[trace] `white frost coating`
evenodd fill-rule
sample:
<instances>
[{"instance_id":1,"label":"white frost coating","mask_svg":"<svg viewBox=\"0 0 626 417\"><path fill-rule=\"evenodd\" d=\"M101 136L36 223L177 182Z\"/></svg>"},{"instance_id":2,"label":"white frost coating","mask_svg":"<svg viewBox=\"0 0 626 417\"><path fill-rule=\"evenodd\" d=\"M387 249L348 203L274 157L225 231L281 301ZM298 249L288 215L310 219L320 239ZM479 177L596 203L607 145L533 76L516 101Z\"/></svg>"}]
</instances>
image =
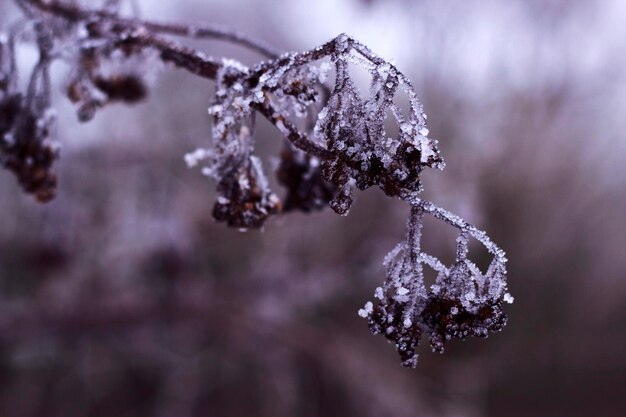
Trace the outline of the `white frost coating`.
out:
<instances>
[{"instance_id":1,"label":"white frost coating","mask_svg":"<svg viewBox=\"0 0 626 417\"><path fill-rule=\"evenodd\" d=\"M201 174L210 178L215 178L216 174L216 170L215 167L205 167L201 169Z\"/></svg>"},{"instance_id":2,"label":"white frost coating","mask_svg":"<svg viewBox=\"0 0 626 417\"><path fill-rule=\"evenodd\" d=\"M462 230L460 234L456 239L457 243L456 261L461 262L466 259L469 249L469 238L467 230Z\"/></svg>"},{"instance_id":3,"label":"white frost coating","mask_svg":"<svg viewBox=\"0 0 626 417\"><path fill-rule=\"evenodd\" d=\"M414 132L414 127L412 124L408 123L404 123L400 126L401 132L408 135L412 135Z\"/></svg>"},{"instance_id":4,"label":"white frost coating","mask_svg":"<svg viewBox=\"0 0 626 417\"><path fill-rule=\"evenodd\" d=\"M420 161L423 163L427 163L429 159L438 155L432 146L432 144L430 140L424 136L419 136L419 144L421 156Z\"/></svg>"},{"instance_id":5,"label":"white frost coating","mask_svg":"<svg viewBox=\"0 0 626 417\"><path fill-rule=\"evenodd\" d=\"M264 92L259 90L254 93L254 97L256 102L261 103L264 101L265 97L265 96Z\"/></svg>"},{"instance_id":6,"label":"white frost coating","mask_svg":"<svg viewBox=\"0 0 626 417\"><path fill-rule=\"evenodd\" d=\"M250 188L250 184L249 179L248 177L244 175L240 175L238 178L239 187L243 190L246 190Z\"/></svg>"},{"instance_id":7,"label":"white frost coating","mask_svg":"<svg viewBox=\"0 0 626 417\"><path fill-rule=\"evenodd\" d=\"M232 59L224 58L223 57L222 62L223 66L231 68L239 72L246 74L249 72L249 69L244 65L240 62Z\"/></svg>"},{"instance_id":8,"label":"white frost coating","mask_svg":"<svg viewBox=\"0 0 626 417\"><path fill-rule=\"evenodd\" d=\"M402 355L413 343L410 351L414 351L416 341L423 333L429 334L431 349L442 352L444 342L454 337L463 338L470 336L485 337L491 332L500 330L506 322L501 309L502 303L513 303L513 297L507 292L506 275L506 257L504 252L488 238L486 234L457 216L419 198L414 193L402 197L412 205L411 216L407 224L407 239L395 247L385 258L384 265L387 271L387 277L381 291L375 290L376 299L380 300L374 308L377 314L369 314L367 318L374 333L386 331L387 337L393 339ZM449 266L444 265L436 258L421 251L420 244L423 215L429 215L459 230L455 261ZM493 258L488 270L484 274L467 258L470 238L476 239L485 246ZM437 273L436 281L427 292L424 286L423 267L433 268ZM433 321L432 311L425 307L430 305L437 308L435 318L449 316L444 322ZM415 366L417 353L402 363L407 366ZM381 322L379 313L387 314L388 320ZM405 329L403 334L396 329L400 325ZM420 331L414 331L415 323L419 326ZM399 324L396 320L399 314L402 318Z\"/></svg>"},{"instance_id":9,"label":"white frost coating","mask_svg":"<svg viewBox=\"0 0 626 417\"><path fill-rule=\"evenodd\" d=\"M199 148L194 151L184 155L184 159L188 167L188 168L192 168L196 166L201 161L210 156L211 153L212 152L206 149Z\"/></svg>"},{"instance_id":10,"label":"white frost coating","mask_svg":"<svg viewBox=\"0 0 626 417\"><path fill-rule=\"evenodd\" d=\"M263 170L261 161L258 157L254 156L250 156L250 160L253 168L254 168L256 174L257 184L264 193L263 194L269 197L272 195L270 191L269 182Z\"/></svg>"},{"instance_id":11,"label":"white frost coating","mask_svg":"<svg viewBox=\"0 0 626 417\"><path fill-rule=\"evenodd\" d=\"M373 309L373 305L372 302L368 301L364 306L363 308L358 310L358 314L359 316L365 318L372 314Z\"/></svg>"},{"instance_id":12,"label":"white frost coating","mask_svg":"<svg viewBox=\"0 0 626 417\"><path fill-rule=\"evenodd\" d=\"M374 295L376 299L382 300L384 296L383 289L380 287L376 287Z\"/></svg>"},{"instance_id":13,"label":"white frost coating","mask_svg":"<svg viewBox=\"0 0 626 417\"><path fill-rule=\"evenodd\" d=\"M397 289L397 295L401 295L399 296L405 295L409 293L409 290L407 288L401 287Z\"/></svg>"},{"instance_id":14,"label":"white frost coating","mask_svg":"<svg viewBox=\"0 0 626 417\"><path fill-rule=\"evenodd\" d=\"M408 176L409 175L405 170L397 169L398 170L394 171L394 176L400 180L405 180Z\"/></svg>"},{"instance_id":15,"label":"white frost coating","mask_svg":"<svg viewBox=\"0 0 626 417\"><path fill-rule=\"evenodd\" d=\"M329 63L325 62L319 66L318 77L318 81L322 83L325 82L328 77L328 74L332 67Z\"/></svg>"}]
</instances>

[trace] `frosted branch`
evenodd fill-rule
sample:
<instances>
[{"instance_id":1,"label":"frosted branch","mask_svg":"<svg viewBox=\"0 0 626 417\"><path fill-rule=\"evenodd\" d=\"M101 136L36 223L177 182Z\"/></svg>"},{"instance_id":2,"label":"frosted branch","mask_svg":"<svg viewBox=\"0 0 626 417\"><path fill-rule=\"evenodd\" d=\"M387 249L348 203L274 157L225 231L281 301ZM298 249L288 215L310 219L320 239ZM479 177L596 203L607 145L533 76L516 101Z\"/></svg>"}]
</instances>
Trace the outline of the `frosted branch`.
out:
<instances>
[{"instance_id":1,"label":"frosted branch","mask_svg":"<svg viewBox=\"0 0 626 417\"><path fill-rule=\"evenodd\" d=\"M55 197L57 180L52 168L60 152L50 133L54 122L51 95L50 67L55 60L66 60L71 69L66 95L76 106L80 122L92 121L99 110L114 102L133 104L145 99L160 70L168 64L215 83L215 93L207 106L212 122L211 143L184 156L189 167L197 167L217 184L217 195L212 212L214 219L240 229L261 228L271 216L295 210L308 212L329 206L340 215L348 214L354 199L354 191L377 186L388 196L401 199L412 206L405 239L385 257L386 281L375 291L376 303L368 302L358 313L368 320L371 330L394 342L405 366L416 366L416 350L422 335L428 335L432 349L442 352L445 340L471 336L486 337L489 332L500 330L507 321L501 303L513 301L506 291L506 255L486 234L459 217L418 197L423 187L421 175L425 168L443 169L444 162L426 124L427 117L410 81L403 72L345 33L308 51L279 54L276 50L237 31L217 26L159 23L120 15L123 0L103 0L99 9L86 9L69 0L15 0L24 18L9 28L7 36L0 36L0 164L15 175L23 189L44 203ZM284 202L271 190L265 170L269 164L256 155L255 131L257 115L266 119L278 130L277 137L284 143L276 173L279 184L286 188ZM458 230L455 260L450 266L421 250L423 217L431 216ZM171 38L220 39L256 51L268 59L250 67L230 58L208 56ZM33 41L40 54L25 92L19 92L15 59L16 43ZM468 257L470 238L479 241L494 258L484 274ZM369 73L369 91L362 94L351 74L356 65ZM426 289L423 268L431 268L437 272L436 284ZM402 98L409 103L406 110L401 107Z\"/></svg>"}]
</instances>

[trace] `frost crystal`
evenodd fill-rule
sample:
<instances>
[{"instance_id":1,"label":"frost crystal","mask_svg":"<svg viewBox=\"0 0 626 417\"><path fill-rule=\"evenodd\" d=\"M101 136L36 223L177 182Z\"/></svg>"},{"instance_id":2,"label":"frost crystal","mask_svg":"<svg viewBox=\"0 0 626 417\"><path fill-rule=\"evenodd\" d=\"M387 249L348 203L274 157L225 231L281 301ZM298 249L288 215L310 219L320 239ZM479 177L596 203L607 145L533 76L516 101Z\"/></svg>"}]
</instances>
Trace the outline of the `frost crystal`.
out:
<instances>
[{"instance_id":1,"label":"frost crystal","mask_svg":"<svg viewBox=\"0 0 626 417\"><path fill-rule=\"evenodd\" d=\"M358 311L358 315L361 317L365 318L369 316L372 312L373 310L373 306L372 302L368 301L363 308Z\"/></svg>"},{"instance_id":2,"label":"frost crystal","mask_svg":"<svg viewBox=\"0 0 626 417\"><path fill-rule=\"evenodd\" d=\"M381 287L377 287L375 291L375 297L378 299L382 300L384 295L383 290Z\"/></svg>"},{"instance_id":3,"label":"frost crystal","mask_svg":"<svg viewBox=\"0 0 626 417\"><path fill-rule=\"evenodd\" d=\"M189 168L195 167L200 161L210 156L210 151L208 151L204 149L198 149L194 151L186 154L184 157L186 163Z\"/></svg>"}]
</instances>

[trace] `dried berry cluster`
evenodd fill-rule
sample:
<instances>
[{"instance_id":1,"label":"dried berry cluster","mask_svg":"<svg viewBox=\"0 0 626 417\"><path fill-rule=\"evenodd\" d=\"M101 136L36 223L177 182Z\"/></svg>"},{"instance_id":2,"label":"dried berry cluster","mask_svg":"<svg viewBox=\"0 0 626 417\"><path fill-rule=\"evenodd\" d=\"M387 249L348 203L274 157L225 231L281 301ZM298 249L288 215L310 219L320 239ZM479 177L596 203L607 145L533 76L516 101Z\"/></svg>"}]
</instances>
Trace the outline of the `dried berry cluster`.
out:
<instances>
[{"instance_id":1,"label":"dried berry cluster","mask_svg":"<svg viewBox=\"0 0 626 417\"><path fill-rule=\"evenodd\" d=\"M421 174L425 168L444 168L435 140L429 138L425 114L410 82L399 70L344 33L316 49L281 55L240 33L213 28L163 24L122 17L119 12L122 1L106 0L100 9L85 10L70 1L16 0L29 23L15 26L9 36L0 43L0 162L16 174L23 188L45 202L53 197L57 180L50 168L58 153L48 138L51 126L49 66L56 58L68 61L72 69L66 95L78 106L78 120L91 121L98 109L112 102L134 103L146 97L149 83L160 63L170 64L216 83L216 91L207 111L212 118L212 146L191 152L184 157L189 167L200 165L204 174L217 182L217 194L212 217L240 229L260 228L271 215L296 210L307 212L330 206L336 213L347 215L353 201L353 190L378 186L386 195L406 201L412 208L406 240L386 257L387 276L384 285L376 290L377 305L369 302L358 313L368 319L372 331L395 343L405 366L415 366L420 336L428 334L433 350L441 352L446 339L484 336L502 328L507 321L501 303L513 301L506 291L506 255L483 233L459 218L417 197L422 188ZM432 216L459 230L458 247L455 263L449 267L419 249L423 215ZM282 202L272 190L261 159L255 155L255 117L264 117L278 129L285 143L276 168L277 182L287 190ZM214 59L170 39L163 35L224 39L264 54L269 59L251 68L231 59ZM18 34L33 32L40 54L26 95L16 91L15 42ZM475 238L494 256L490 268L483 274L467 257L468 239ZM364 68L370 75L369 93L363 95L350 72L354 65ZM425 288L423 267L434 268L438 274L435 286ZM398 105L400 95L408 102L407 110ZM396 125L392 135L386 127Z\"/></svg>"},{"instance_id":2,"label":"dried berry cluster","mask_svg":"<svg viewBox=\"0 0 626 417\"><path fill-rule=\"evenodd\" d=\"M50 131L54 122L54 112L49 106L49 78L47 67L51 45L42 38L46 34L42 25L33 25L40 50L40 59L32 73L26 94L17 91L17 77L14 50L15 31L0 40L0 165L14 173L25 192L32 194L41 202L47 202L54 198L56 191L57 178L51 167L58 156L58 146L50 139Z\"/></svg>"},{"instance_id":3,"label":"dried berry cluster","mask_svg":"<svg viewBox=\"0 0 626 417\"><path fill-rule=\"evenodd\" d=\"M244 162L254 151L254 113L258 112L272 122L291 144L280 155L279 181L287 187L288 209L299 207L305 210L322 207L326 202L339 214L347 214L353 200L352 188L366 189L377 184L388 196L401 197L421 190L420 174L424 167L443 167L435 141L429 138L425 115L410 83L395 67L379 58L361 44L345 35L341 35L324 45L311 51L287 54L250 69L235 61L224 60L217 74L216 96L208 111L213 117L213 148L203 150L192 159L192 166L200 159L206 159L204 172L220 183L238 184L235 178L227 179L223 175L238 176L240 172L225 170L235 159ZM230 205L230 214L221 209L219 219L240 227L250 227L238 221L249 206L247 216L256 219L251 224L261 226L267 215L278 211L275 206L258 211L258 204L248 204L243 200ZM371 74L370 93L363 98L349 72L351 64L364 66ZM409 102L407 115L393 100L400 93L405 94ZM390 118L398 127L397 137L388 136L385 124ZM335 77L334 87L331 92L324 83L333 69ZM230 199L223 193L218 185L219 199ZM241 127L247 128L245 138L240 133ZM290 179L285 175L288 168Z\"/></svg>"},{"instance_id":4,"label":"dried berry cluster","mask_svg":"<svg viewBox=\"0 0 626 417\"><path fill-rule=\"evenodd\" d=\"M411 201L412 211L407 227L407 239L390 252L385 261L387 278L383 286L375 290L376 305L369 302L358 313L368 321L373 334L382 334L395 345L405 366L416 366L418 357L417 348L422 335L428 335L432 351L443 353L445 342L453 338L462 339L469 337L487 337L489 333L499 331L505 326L507 318L501 307L504 302L512 302L513 298L506 292L506 258L504 253L482 232L450 213L427 202L415 198ZM437 259L421 251L421 237L422 221L425 214L431 215L459 230L456 258L452 266L446 267ZM474 263L467 258L470 237L477 239L494 256L486 273L482 273ZM433 268L437 272L436 283L427 289L424 283L423 267Z\"/></svg>"},{"instance_id":5,"label":"dried berry cluster","mask_svg":"<svg viewBox=\"0 0 626 417\"><path fill-rule=\"evenodd\" d=\"M82 122L90 121L94 117L97 110L109 103L118 102L129 104L134 104L146 98L148 91L145 69L158 67L154 54L127 40L125 28L121 27L110 27L104 21L97 20L88 23L85 27L84 35L78 38L78 50L75 57L75 62L72 66L73 72L67 88L67 97L79 106L77 113L78 119Z\"/></svg>"},{"instance_id":6,"label":"dried berry cluster","mask_svg":"<svg viewBox=\"0 0 626 417\"><path fill-rule=\"evenodd\" d=\"M39 114L24 105L24 99L20 94L6 96L0 100L0 147L0 160L5 167L16 175L19 183L26 192L35 195L38 201L43 202L50 201L55 195L57 179L51 168L58 155L58 150L48 139L51 115Z\"/></svg>"}]
</instances>

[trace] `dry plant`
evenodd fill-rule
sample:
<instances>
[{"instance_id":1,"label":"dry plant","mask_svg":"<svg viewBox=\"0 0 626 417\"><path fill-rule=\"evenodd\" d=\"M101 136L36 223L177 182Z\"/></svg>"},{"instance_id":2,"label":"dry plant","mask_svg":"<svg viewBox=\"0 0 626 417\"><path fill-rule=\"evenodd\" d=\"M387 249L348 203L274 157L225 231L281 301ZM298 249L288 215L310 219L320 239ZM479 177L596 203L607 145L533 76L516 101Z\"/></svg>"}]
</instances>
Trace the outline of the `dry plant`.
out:
<instances>
[{"instance_id":1,"label":"dry plant","mask_svg":"<svg viewBox=\"0 0 626 417\"><path fill-rule=\"evenodd\" d=\"M375 304L368 301L358 314L367 319L372 333L381 334L394 343L405 366L413 367L418 363L416 350L422 335L428 335L432 349L442 353L446 339L485 336L504 327L507 319L501 304L514 301L507 291L505 254L487 235L462 219L419 197L423 169L445 167L435 140L429 137L425 113L410 82L399 70L345 33L318 47L305 52L280 54L269 47L238 32L218 27L158 23L121 15L122 1L106 1L98 9L85 9L76 1L15 0L24 17L9 27L0 44L0 164L15 174L22 188L42 203L54 198L58 180L52 169L60 149L51 136L54 117L51 101L50 65L59 60L67 62L71 70L65 94L76 106L80 122L92 121L98 110L113 102L135 103L145 98L158 70L165 63L216 83L216 93L207 110L212 118L212 146L188 153L184 158L190 167L197 166L217 184L217 198L212 210L214 219L240 229L260 228L271 215L297 210L308 212L329 206L338 214L347 215L353 201L353 191L378 186L389 197L401 199L411 207L406 237L384 260L388 275L383 285L375 289ZM287 189L283 202L271 189L263 167L269 165L255 154L255 118L261 116L275 126L284 142L276 169L277 181ZM458 230L456 257L448 266L420 249L423 216L431 216ZM232 59L209 57L174 40L171 36L219 39L243 45L265 56L266 60L250 68ZM40 55L24 92L19 90L16 50L19 43L34 43ZM476 239L493 255L489 268L483 272L468 258L469 239ZM371 91L363 97L350 70L356 65L368 71ZM436 283L428 289L424 282L424 267L436 270Z\"/></svg>"}]
</instances>

